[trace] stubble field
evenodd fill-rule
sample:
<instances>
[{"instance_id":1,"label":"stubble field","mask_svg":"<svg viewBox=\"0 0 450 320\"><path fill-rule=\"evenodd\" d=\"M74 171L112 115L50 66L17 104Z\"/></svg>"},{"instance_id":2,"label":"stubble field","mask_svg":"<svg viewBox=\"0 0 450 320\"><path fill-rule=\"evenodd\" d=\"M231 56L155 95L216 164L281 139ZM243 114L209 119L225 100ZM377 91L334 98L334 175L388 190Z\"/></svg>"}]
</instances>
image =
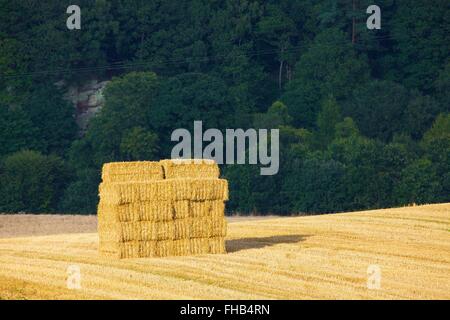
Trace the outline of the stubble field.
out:
<instances>
[{"instance_id":1,"label":"stubble field","mask_svg":"<svg viewBox=\"0 0 450 320\"><path fill-rule=\"evenodd\" d=\"M450 299L450 204L420 206L329 215L280 218L229 218L227 245L228 254L182 257L115 260L100 257L97 252L96 216L72 216L0 215L0 299L413 299ZM70 265L80 269L81 289L69 289L67 283Z\"/></svg>"}]
</instances>

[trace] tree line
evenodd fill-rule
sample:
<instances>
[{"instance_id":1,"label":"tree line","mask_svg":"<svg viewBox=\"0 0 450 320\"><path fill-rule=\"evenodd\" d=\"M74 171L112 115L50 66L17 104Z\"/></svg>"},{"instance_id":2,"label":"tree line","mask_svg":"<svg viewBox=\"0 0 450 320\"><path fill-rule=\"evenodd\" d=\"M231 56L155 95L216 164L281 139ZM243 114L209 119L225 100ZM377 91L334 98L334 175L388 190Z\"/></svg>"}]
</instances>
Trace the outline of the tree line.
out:
<instances>
[{"instance_id":1,"label":"tree line","mask_svg":"<svg viewBox=\"0 0 450 320\"><path fill-rule=\"evenodd\" d=\"M95 213L102 163L113 161L154 160L170 157L172 131L177 128L191 128L194 120L201 120L207 128L278 128L280 132L280 170L276 176L260 176L258 165L224 165L221 170L231 185L228 212L289 214L295 212L324 213L412 204L450 201L450 115L449 111L450 69L449 2L443 0L429 1L377 0L382 12L381 30L368 30L365 25L367 1L341 0L213 1L209 0L153 1L80 1L83 22L81 30L68 31L65 25L67 3L51 1L28 2L0 0L0 206L0 212L38 212ZM69 83L82 83L94 77L112 80L104 90L105 104L100 113L92 119L85 136L78 136L73 106L64 99L64 92L53 84L63 79Z\"/></svg>"}]
</instances>

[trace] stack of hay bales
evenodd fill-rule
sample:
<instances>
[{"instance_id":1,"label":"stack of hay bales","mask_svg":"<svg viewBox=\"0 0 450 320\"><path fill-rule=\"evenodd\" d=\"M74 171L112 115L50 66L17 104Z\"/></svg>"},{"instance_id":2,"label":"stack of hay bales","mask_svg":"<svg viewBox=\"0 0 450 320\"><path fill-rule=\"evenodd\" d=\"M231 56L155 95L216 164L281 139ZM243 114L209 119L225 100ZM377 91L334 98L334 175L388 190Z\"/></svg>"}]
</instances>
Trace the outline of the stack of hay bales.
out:
<instances>
[{"instance_id":1,"label":"stack of hay bales","mask_svg":"<svg viewBox=\"0 0 450 320\"><path fill-rule=\"evenodd\" d=\"M219 169L216 163L210 160L163 160L159 162L122 162L105 164L102 173L102 182L99 187L100 199L98 210L99 249L101 254L118 258L158 257L180 255L188 255L212 253L225 253L226 221L224 215L225 206L224 201L228 200L228 186L227 181L219 178Z\"/></svg>"}]
</instances>

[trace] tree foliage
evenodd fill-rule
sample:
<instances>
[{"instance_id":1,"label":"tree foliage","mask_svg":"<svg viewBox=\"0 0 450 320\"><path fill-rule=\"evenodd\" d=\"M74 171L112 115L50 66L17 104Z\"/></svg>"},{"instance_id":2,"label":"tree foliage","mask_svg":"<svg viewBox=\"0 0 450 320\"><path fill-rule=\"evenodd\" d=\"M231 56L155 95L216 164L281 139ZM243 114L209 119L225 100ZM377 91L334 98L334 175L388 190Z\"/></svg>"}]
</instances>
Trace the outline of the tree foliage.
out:
<instances>
[{"instance_id":1,"label":"tree foliage","mask_svg":"<svg viewBox=\"0 0 450 320\"><path fill-rule=\"evenodd\" d=\"M69 173L62 159L56 156L45 156L38 152L25 150L7 156L2 162L0 172L0 192L2 196L0 200L0 210L5 211L14 211L33 212L37 213L44 212L55 212L64 190L70 177Z\"/></svg>"},{"instance_id":2,"label":"tree foliage","mask_svg":"<svg viewBox=\"0 0 450 320\"><path fill-rule=\"evenodd\" d=\"M280 130L280 170L276 176L259 176L259 167L250 165L224 165L221 170L230 183L229 211L247 213L330 212L420 203L450 201L450 163L449 112L450 72L449 3L444 0L428 1L378 0L382 13L382 29L367 30L365 9L373 3L368 0L266 0L224 1L192 0L166 1L117 0L79 1L82 12L82 30L68 31L65 24L67 1L0 1L0 211L95 213L101 166L109 161L152 160L169 157L172 146L171 133L178 128L192 129L194 120L202 120L204 129L251 128ZM93 79L111 80L104 91L105 105L91 121L84 136L77 134L75 111L55 84L63 79L68 85L79 85Z\"/></svg>"}]
</instances>

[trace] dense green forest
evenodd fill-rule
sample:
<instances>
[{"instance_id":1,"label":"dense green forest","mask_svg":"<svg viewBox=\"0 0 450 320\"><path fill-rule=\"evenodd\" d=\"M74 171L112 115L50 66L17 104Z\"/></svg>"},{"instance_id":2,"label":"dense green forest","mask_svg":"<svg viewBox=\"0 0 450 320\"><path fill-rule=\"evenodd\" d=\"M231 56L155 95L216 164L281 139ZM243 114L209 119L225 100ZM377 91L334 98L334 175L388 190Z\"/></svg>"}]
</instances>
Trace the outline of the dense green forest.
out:
<instances>
[{"instance_id":1,"label":"dense green forest","mask_svg":"<svg viewBox=\"0 0 450 320\"><path fill-rule=\"evenodd\" d=\"M106 162L122 160L156 160L169 157L174 143L169 140L175 128L191 128L194 120L202 120L207 128L278 128L280 132L280 170L276 176L261 176L257 165L222 165L222 173L230 182L229 212L285 214L299 212L320 213L450 201L450 2L446 0L189 0L78 0L81 11L81 30L66 29L68 1L0 0L0 212L36 212L95 213L101 166ZM73 106L64 98L64 90L55 86L55 82L82 83L94 77L110 81L104 92L105 104L100 113L90 121L86 135L78 135ZM366 9L371 3L381 7L381 30L368 30Z\"/></svg>"}]
</instances>

